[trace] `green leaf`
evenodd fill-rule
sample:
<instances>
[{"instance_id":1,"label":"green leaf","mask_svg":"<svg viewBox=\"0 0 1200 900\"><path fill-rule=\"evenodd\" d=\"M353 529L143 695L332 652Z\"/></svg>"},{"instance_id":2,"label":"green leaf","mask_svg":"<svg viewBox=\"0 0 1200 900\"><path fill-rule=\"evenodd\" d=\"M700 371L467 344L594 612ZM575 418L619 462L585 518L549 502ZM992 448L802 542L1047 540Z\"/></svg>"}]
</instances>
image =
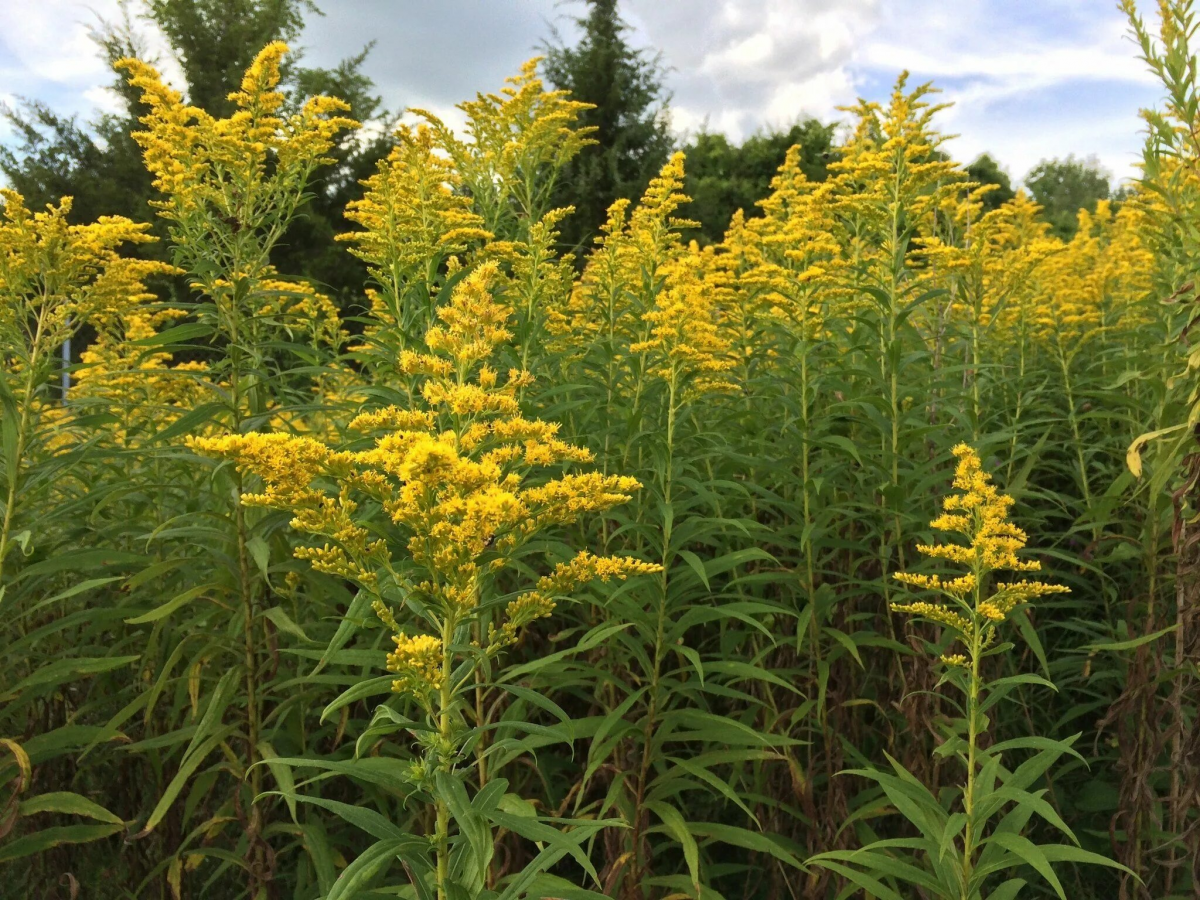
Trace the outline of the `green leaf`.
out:
<instances>
[{"instance_id":1,"label":"green leaf","mask_svg":"<svg viewBox=\"0 0 1200 900\"><path fill-rule=\"evenodd\" d=\"M391 686L395 679L394 675L380 676L357 683L345 691L323 709L320 716L319 722L323 724L330 714L345 706L370 696L375 696L391 692Z\"/></svg>"},{"instance_id":2,"label":"green leaf","mask_svg":"<svg viewBox=\"0 0 1200 900\"><path fill-rule=\"evenodd\" d=\"M1021 890L1026 884L1025 880L1018 878L1013 878L1000 885L988 896L987 900L1015 900Z\"/></svg>"},{"instance_id":3,"label":"green leaf","mask_svg":"<svg viewBox=\"0 0 1200 900\"><path fill-rule=\"evenodd\" d=\"M203 584L186 590L165 603L148 612L136 617L126 619L124 623L132 625L148 624L162 619L184 606L203 594L212 590L217 589L217 585Z\"/></svg>"},{"instance_id":4,"label":"green leaf","mask_svg":"<svg viewBox=\"0 0 1200 900\"><path fill-rule=\"evenodd\" d=\"M22 801L19 806L19 815L26 816L44 812L62 813L82 816L125 827L123 821L117 816L93 801L76 793L68 792L52 792L33 797Z\"/></svg>"},{"instance_id":5,"label":"green leaf","mask_svg":"<svg viewBox=\"0 0 1200 900\"><path fill-rule=\"evenodd\" d=\"M437 795L447 806L461 833L467 839L476 867L463 873L474 884L483 884L494 851L491 830L483 814L473 806L463 784L454 774L438 771L435 776Z\"/></svg>"},{"instance_id":6,"label":"green leaf","mask_svg":"<svg viewBox=\"0 0 1200 900\"><path fill-rule=\"evenodd\" d=\"M88 677L121 668L139 660L139 655L104 658L86 657L61 659L41 667L14 685L6 694L0 695L0 699L10 699L31 688L40 688L49 685L61 685L80 677Z\"/></svg>"},{"instance_id":7,"label":"green leaf","mask_svg":"<svg viewBox=\"0 0 1200 900\"><path fill-rule=\"evenodd\" d=\"M141 839L150 834L162 820L173 803L189 780L191 776L200 765L217 746L236 730L236 726L226 726L215 733L202 744L194 749L190 748L188 754L156 805L145 826L136 834L130 839Z\"/></svg>"},{"instance_id":8,"label":"green leaf","mask_svg":"<svg viewBox=\"0 0 1200 900\"><path fill-rule=\"evenodd\" d=\"M839 874L877 900L906 900L877 879L850 866L844 865L825 855L819 855L809 858L807 865L816 865L830 870Z\"/></svg>"},{"instance_id":9,"label":"green leaf","mask_svg":"<svg viewBox=\"0 0 1200 900\"><path fill-rule=\"evenodd\" d=\"M1123 641L1094 643L1084 646L1081 650L1090 652L1113 651L1121 651L1130 650L1151 643L1168 634L1175 632L1180 627L1178 623L1149 634Z\"/></svg>"},{"instance_id":10,"label":"green leaf","mask_svg":"<svg viewBox=\"0 0 1200 900\"><path fill-rule=\"evenodd\" d=\"M372 596L365 591L359 591L355 596L329 644L324 651L310 675L315 675L321 672L337 652L343 648L353 635L361 626L361 621L365 620L367 613L371 608ZM380 653L380 664L382 665L384 653Z\"/></svg>"},{"instance_id":11,"label":"green leaf","mask_svg":"<svg viewBox=\"0 0 1200 900\"><path fill-rule=\"evenodd\" d=\"M1070 845L1053 844L1055 845L1041 845L1040 849L1043 856L1051 862L1064 862L1081 863L1106 867L1119 870L1136 878L1140 884L1141 878L1129 868L1105 856Z\"/></svg>"},{"instance_id":12,"label":"green leaf","mask_svg":"<svg viewBox=\"0 0 1200 900\"><path fill-rule=\"evenodd\" d=\"M272 622L278 630L299 638L307 643L312 641L300 626L296 624L282 607L274 606L260 613Z\"/></svg>"},{"instance_id":13,"label":"green leaf","mask_svg":"<svg viewBox=\"0 0 1200 900\"><path fill-rule=\"evenodd\" d=\"M403 838L380 841L372 845L360 854L343 870L325 900L352 900L361 889L366 888L374 877L391 862L395 859L402 848L410 847L417 839L407 836Z\"/></svg>"},{"instance_id":14,"label":"green leaf","mask_svg":"<svg viewBox=\"0 0 1200 900\"><path fill-rule=\"evenodd\" d=\"M647 801L644 806L657 816L667 830L681 846L694 890L694 896L699 897L701 892L701 882L698 845L690 832L687 824L677 809L664 803Z\"/></svg>"},{"instance_id":15,"label":"green leaf","mask_svg":"<svg viewBox=\"0 0 1200 900\"><path fill-rule=\"evenodd\" d=\"M766 854L798 869L804 869L804 865L784 844L782 838L767 835L736 826L709 822L699 823L690 824L690 831L694 836L706 838L730 845Z\"/></svg>"},{"instance_id":16,"label":"green leaf","mask_svg":"<svg viewBox=\"0 0 1200 900\"><path fill-rule=\"evenodd\" d=\"M1022 835L1005 832L996 832L988 840L998 844L1032 867L1049 883L1061 900L1067 900L1063 888L1043 850Z\"/></svg>"},{"instance_id":17,"label":"green leaf","mask_svg":"<svg viewBox=\"0 0 1200 900\"><path fill-rule=\"evenodd\" d=\"M7 842L0 847L0 864L42 852L60 845L86 843L106 838L123 830L123 824L105 824L103 825L76 825L52 827Z\"/></svg>"}]
</instances>

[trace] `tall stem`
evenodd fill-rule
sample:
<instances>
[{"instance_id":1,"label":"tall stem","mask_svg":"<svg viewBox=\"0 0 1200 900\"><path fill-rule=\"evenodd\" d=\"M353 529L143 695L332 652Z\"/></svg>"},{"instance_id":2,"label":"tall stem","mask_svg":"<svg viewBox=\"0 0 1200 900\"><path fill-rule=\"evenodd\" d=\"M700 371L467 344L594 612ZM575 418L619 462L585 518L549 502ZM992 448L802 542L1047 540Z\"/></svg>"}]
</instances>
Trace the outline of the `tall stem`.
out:
<instances>
[{"instance_id":1,"label":"tall stem","mask_svg":"<svg viewBox=\"0 0 1200 900\"><path fill-rule=\"evenodd\" d=\"M249 532L243 503L244 477L238 471L235 475L234 528L238 562L238 581L242 604L243 628L243 659L246 701L246 764L251 795L250 813L247 832L252 893L259 884L259 879L266 876L261 844L262 814L254 800L262 791L262 773L258 764L262 717L261 700L258 682L260 677L259 654L256 629L257 607L249 551ZM230 341L231 412L234 433L240 433L245 419L243 412L243 352L240 315L243 289L240 285L229 296L228 324Z\"/></svg>"},{"instance_id":2,"label":"tall stem","mask_svg":"<svg viewBox=\"0 0 1200 900\"><path fill-rule=\"evenodd\" d=\"M1076 409L1069 371L1069 365L1060 343L1058 347L1058 356L1063 375L1068 412L1068 417L1072 432L1077 461L1080 472L1080 484L1087 513L1091 514L1093 502L1086 462L1083 452L1081 435L1076 414ZM1099 536L1099 528L1093 523L1093 540L1097 540Z\"/></svg>"},{"instance_id":3,"label":"tall stem","mask_svg":"<svg viewBox=\"0 0 1200 900\"><path fill-rule=\"evenodd\" d=\"M660 710L660 686L662 663L665 653L665 629L669 591L670 550L673 514L669 512L670 518L664 520L662 531L661 572L654 652L649 695L650 699L645 721L634 811L633 841L634 876L631 880L636 890L644 879L648 862L643 862L639 856L643 832L643 805L648 783L652 758L651 747L654 739L657 717ZM669 382L668 416L666 434L666 455L662 477L663 507L670 512L672 495L674 438L677 409L677 376L673 376Z\"/></svg>"},{"instance_id":4,"label":"tall stem","mask_svg":"<svg viewBox=\"0 0 1200 900\"><path fill-rule=\"evenodd\" d=\"M11 465L3 521L0 527L0 591L4 585L3 577L6 559L9 549L17 497L17 492L22 473L22 462L28 445L28 432L32 407L32 398L42 354L42 338L44 331L44 314L39 313L30 352L13 450L15 457Z\"/></svg>"},{"instance_id":5,"label":"tall stem","mask_svg":"<svg viewBox=\"0 0 1200 900\"><path fill-rule=\"evenodd\" d=\"M261 769L257 766L261 724L261 714L258 691L258 656L255 635L256 610L248 550L247 531L241 498L243 490L241 474L237 476L238 497L235 512L240 587L243 599L245 684L246 684L247 731L249 778L252 795L256 798L261 791ZM256 837L260 829L261 820L258 806L252 802L249 834Z\"/></svg>"},{"instance_id":6,"label":"tall stem","mask_svg":"<svg viewBox=\"0 0 1200 900\"><path fill-rule=\"evenodd\" d=\"M963 874L961 900L971 900L971 878L973 870L975 836L973 823L976 758L978 736L977 727L980 681L979 671L981 650L980 628L976 611L976 621L973 626L970 653L971 665L967 707L968 733L967 776L963 799L966 821L964 829L964 839L962 869ZM977 576L975 590L975 611L981 604L982 579Z\"/></svg>"},{"instance_id":7,"label":"tall stem","mask_svg":"<svg viewBox=\"0 0 1200 900\"><path fill-rule=\"evenodd\" d=\"M450 713L453 700L453 691L451 681L453 674L453 656L451 648L454 636L455 624L449 614L442 624L442 649L443 653L441 685L438 694L438 708L437 713L439 738L443 749L450 744ZM446 900L448 893L449 833L449 810L445 800L438 794L436 802L436 826L435 839L437 900Z\"/></svg>"}]
</instances>

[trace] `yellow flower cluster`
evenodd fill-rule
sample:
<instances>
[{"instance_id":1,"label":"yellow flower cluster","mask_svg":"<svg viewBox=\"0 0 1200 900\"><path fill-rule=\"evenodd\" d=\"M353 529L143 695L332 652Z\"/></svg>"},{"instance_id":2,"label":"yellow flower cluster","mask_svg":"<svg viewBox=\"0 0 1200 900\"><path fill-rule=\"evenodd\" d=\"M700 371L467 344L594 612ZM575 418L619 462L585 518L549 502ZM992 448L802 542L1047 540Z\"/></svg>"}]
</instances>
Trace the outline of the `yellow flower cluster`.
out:
<instances>
[{"instance_id":1,"label":"yellow flower cluster","mask_svg":"<svg viewBox=\"0 0 1200 900\"><path fill-rule=\"evenodd\" d=\"M427 125L415 128L403 127L396 132L396 142L388 156L377 164L376 172L363 182L364 196L350 203L345 216L363 229L338 235L337 240L351 243L351 252L367 263L376 288L369 292L373 321L366 336L384 342L384 349L401 349L416 341L432 321L435 281L445 260L492 236L483 226L483 219L472 210L471 198L461 191L462 178L451 160L440 152L434 133Z\"/></svg>"},{"instance_id":2,"label":"yellow flower cluster","mask_svg":"<svg viewBox=\"0 0 1200 900\"><path fill-rule=\"evenodd\" d=\"M933 130L933 117L947 105L928 102L926 98L937 91L928 83L907 91L908 72L899 77L887 106L864 101L844 110L856 117L855 129L840 158L828 167L838 184L837 208L860 232L846 235L847 248L863 262L882 267L874 276L881 279L895 256L905 253L906 230L910 223L927 221L957 196L966 180L959 166L938 150L946 138ZM855 239L870 235L878 241Z\"/></svg>"},{"instance_id":3,"label":"yellow flower cluster","mask_svg":"<svg viewBox=\"0 0 1200 900\"><path fill-rule=\"evenodd\" d=\"M430 635L411 636L402 633L393 635L395 649L387 655L386 668L399 676L393 683L393 692L423 695L440 689L443 682L443 648L441 639Z\"/></svg>"},{"instance_id":4,"label":"yellow flower cluster","mask_svg":"<svg viewBox=\"0 0 1200 900\"><path fill-rule=\"evenodd\" d=\"M104 329L107 323L137 314L152 297L143 283L152 277L177 271L167 264L131 258L122 254L123 245L151 242L147 226L121 217L103 217L93 224L73 225L68 222L72 199L67 198L41 212L30 212L19 193L0 188L3 207L0 216L0 362L8 373L25 375L12 389L19 398L40 386L46 364L59 345L85 323Z\"/></svg>"},{"instance_id":5,"label":"yellow flower cluster","mask_svg":"<svg viewBox=\"0 0 1200 900\"><path fill-rule=\"evenodd\" d=\"M846 286L847 271L839 240L835 201L840 185L835 178L819 185L809 181L801 168L801 147L790 148L772 183L772 193L759 204L764 216L745 222L737 215L725 237L724 248L745 260L740 280L741 291L758 297L759 316L769 314L790 323L797 337L810 341L824 335L828 316L853 295Z\"/></svg>"},{"instance_id":6,"label":"yellow flower cluster","mask_svg":"<svg viewBox=\"0 0 1200 900\"><path fill-rule=\"evenodd\" d=\"M928 266L921 280L934 289L940 284L950 284L952 293L948 319L962 330L976 329L981 333L1000 317L999 336L1009 339L1040 283L1035 274L1044 261L1062 249L1060 242L1047 237L1048 225L1040 217L1040 209L1023 190L994 210L984 213L980 200L993 185L970 189L965 195L945 204L940 232L920 239L921 251L917 254Z\"/></svg>"},{"instance_id":7,"label":"yellow flower cluster","mask_svg":"<svg viewBox=\"0 0 1200 900\"><path fill-rule=\"evenodd\" d=\"M338 350L346 337L338 308L329 297L313 289L305 283L288 281L278 278L271 266L263 272L258 288L260 303L255 315L274 321L282 330L304 337L312 346Z\"/></svg>"},{"instance_id":8,"label":"yellow flower cluster","mask_svg":"<svg viewBox=\"0 0 1200 900\"><path fill-rule=\"evenodd\" d=\"M649 337L644 316L651 311L662 280L662 269L685 252L678 230L693 223L674 215L689 199L682 191L684 179L684 154L676 153L650 183L639 204L631 212L628 200L620 199L613 203L584 271L566 303L550 311L547 329L558 338L553 347L571 356L585 356L593 347L635 343Z\"/></svg>"},{"instance_id":9,"label":"yellow flower cluster","mask_svg":"<svg viewBox=\"0 0 1200 900\"><path fill-rule=\"evenodd\" d=\"M285 114L285 95L278 90L281 63L289 48L275 41L264 48L246 71L239 90L228 95L235 108L228 118L218 118L197 107L186 105L181 95L164 83L158 70L140 60L129 58L116 62L149 111L140 119L145 129L132 135L142 149L144 161L164 199L152 201L169 222L177 256L202 291L230 309L242 298L253 299L261 289L260 281L274 277L269 261L270 252L301 204L314 169L333 161L329 154L342 132L358 125L342 114L349 109L343 101L324 96L310 97L297 112Z\"/></svg>"},{"instance_id":10,"label":"yellow flower cluster","mask_svg":"<svg viewBox=\"0 0 1200 900\"><path fill-rule=\"evenodd\" d=\"M566 595L581 585L597 579L606 582L614 579L622 580L636 574L652 574L661 570L658 565L627 557L597 557L587 551L581 551L570 561L558 564L551 573L539 579L534 589L523 593L507 605L505 621L500 629L490 628L489 646L492 650L514 643L522 629L531 622L550 616L555 608L557 597Z\"/></svg>"},{"instance_id":11,"label":"yellow flower cluster","mask_svg":"<svg viewBox=\"0 0 1200 900\"><path fill-rule=\"evenodd\" d=\"M80 355L81 365L71 392L71 404L112 415L115 421L110 434L120 446L132 447L159 429L171 424L200 401L203 387L199 380L208 367L200 361L173 363L172 353L160 351L149 352L145 347L161 330L187 314L179 308L140 308L91 321L97 336Z\"/></svg>"},{"instance_id":12,"label":"yellow flower cluster","mask_svg":"<svg viewBox=\"0 0 1200 900\"><path fill-rule=\"evenodd\" d=\"M192 440L198 451L234 461L240 470L260 477L265 488L244 498L244 503L292 510L294 529L327 539L327 544L297 552L322 571L350 578L379 597L384 622L396 625L385 601L396 588L434 613L438 622L460 623L478 616L491 574L505 566L513 551L549 525L569 524L628 500L639 484L631 478L589 472L531 479L538 469L590 460L590 454L557 438L557 426L521 417L514 391L529 380L517 370L502 381L487 362L509 338L509 309L495 301L490 289L497 276L495 264L485 262L462 279L426 337L427 353L407 352L401 366L418 380L420 404L411 410L394 407L365 411L352 425L374 437L372 447L339 452L314 439L286 434L245 434ZM556 571L510 605L491 651L510 643L527 623L550 613L554 596L589 579L618 577L655 569L643 563L584 554ZM392 657L399 690L419 693L414 685L431 685L426 662L433 644L405 637ZM361 500L382 509L392 529L384 539L359 511Z\"/></svg>"},{"instance_id":13,"label":"yellow flower cluster","mask_svg":"<svg viewBox=\"0 0 1200 900\"><path fill-rule=\"evenodd\" d=\"M557 172L585 146L592 144L594 128L578 127L578 117L592 105L573 100L566 90L547 91L537 73L540 57L525 61L518 75L508 79L499 94L480 94L473 100L458 105L466 120L464 130L470 141L462 141L439 118L424 110L411 110L429 121L464 182L489 232L507 237L541 219L546 212Z\"/></svg>"},{"instance_id":14,"label":"yellow flower cluster","mask_svg":"<svg viewBox=\"0 0 1200 900\"><path fill-rule=\"evenodd\" d=\"M1037 561L1020 559L1016 554L1026 546L1027 535L1007 518L1014 499L999 492L983 468L978 454L966 444L958 444L953 451L958 461L953 482L956 492L943 499L943 513L931 522L931 528L963 536L968 544L919 545L917 550L927 557L954 562L967 568L967 574L948 580L938 575L895 573L896 580L915 588L942 594L943 601L919 601L891 604L892 610L921 617L953 629L957 638L975 653L992 642L996 625L1004 621L1015 607L1045 595L1067 592L1067 587L1036 581L997 582L988 592L990 575L999 570L1031 572L1041 569Z\"/></svg>"},{"instance_id":15,"label":"yellow flower cluster","mask_svg":"<svg viewBox=\"0 0 1200 900\"><path fill-rule=\"evenodd\" d=\"M1080 209L1077 234L1059 252L1051 255L1037 272L1038 291L1032 299L1035 334L1041 338L1076 354L1090 340L1119 324L1130 328L1149 317L1152 274L1154 270L1154 256L1142 238L1145 211L1143 199L1136 195L1116 209L1109 201L1100 201L1094 213Z\"/></svg>"},{"instance_id":16,"label":"yellow flower cluster","mask_svg":"<svg viewBox=\"0 0 1200 900\"><path fill-rule=\"evenodd\" d=\"M735 389L725 374L735 365L730 343L719 330L717 313L712 302L721 297L704 278L702 266L698 266L694 257L701 254L694 244L689 254L678 258L664 268L665 285L656 295L654 306L643 314L642 319L651 326L648 338L630 345L630 352L647 356L649 373L670 384L673 390L678 386L687 394Z\"/></svg>"},{"instance_id":17,"label":"yellow flower cluster","mask_svg":"<svg viewBox=\"0 0 1200 900\"><path fill-rule=\"evenodd\" d=\"M689 199L683 192L684 154L676 153L650 183L639 204L631 210L627 200L614 201L582 275L566 302L548 310L546 324L553 348L572 361L601 360L611 390L620 394L620 382L646 375L666 383L676 404L697 394L736 388L730 372L738 364L734 341L746 342L746 310L737 308L743 297L736 284L738 260L732 255L683 244L679 231L695 224L675 214ZM640 384L629 389L640 392Z\"/></svg>"},{"instance_id":18,"label":"yellow flower cluster","mask_svg":"<svg viewBox=\"0 0 1200 900\"><path fill-rule=\"evenodd\" d=\"M293 209L313 168L333 161L327 156L340 132L357 124L340 114L349 109L343 101L323 96L310 97L296 114L281 116L286 97L276 89L280 79L280 64L289 47L279 41L266 45L246 71L239 89L228 97L237 107L229 118L215 118L200 108L185 105L180 94L166 85L157 70L139 59L127 58L116 62L117 69L127 71L130 85L141 92L141 100L150 110L141 120L147 129L134 134L158 190L168 198L157 202L163 215L182 226L195 211L227 217L242 224L260 221L259 207L284 201Z\"/></svg>"}]
</instances>

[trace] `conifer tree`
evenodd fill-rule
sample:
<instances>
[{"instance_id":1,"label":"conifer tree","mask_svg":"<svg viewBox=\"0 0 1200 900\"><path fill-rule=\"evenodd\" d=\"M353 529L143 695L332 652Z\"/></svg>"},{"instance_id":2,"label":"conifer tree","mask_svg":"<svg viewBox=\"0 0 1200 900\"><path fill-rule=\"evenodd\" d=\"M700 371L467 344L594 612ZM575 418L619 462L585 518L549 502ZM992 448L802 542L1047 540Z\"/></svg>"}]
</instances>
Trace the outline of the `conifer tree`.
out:
<instances>
[{"instance_id":1,"label":"conifer tree","mask_svg":"<svg viewBox=\"0 0 1200 900\"><path fill-rule=\"evenodd\" d=\"M631 46L626 36L629 28L619 15L617 0L588 0L588 13L575 20L584 33L576 46L567 46L560 42L548 47L544 65L547 78L556 88L569 90L574 99L595 105L581 116L580 125L596 129L592 136L598 143L583 150L568 166L559 179L556 206L574 205L576 213L563 223L562 239L567 245L584 246L605 220L608 207L618 198L636 199L665 163L673 147L666 114L668 97L664 87L664 71L658 56Z\"/></svg>"}]
</instances>

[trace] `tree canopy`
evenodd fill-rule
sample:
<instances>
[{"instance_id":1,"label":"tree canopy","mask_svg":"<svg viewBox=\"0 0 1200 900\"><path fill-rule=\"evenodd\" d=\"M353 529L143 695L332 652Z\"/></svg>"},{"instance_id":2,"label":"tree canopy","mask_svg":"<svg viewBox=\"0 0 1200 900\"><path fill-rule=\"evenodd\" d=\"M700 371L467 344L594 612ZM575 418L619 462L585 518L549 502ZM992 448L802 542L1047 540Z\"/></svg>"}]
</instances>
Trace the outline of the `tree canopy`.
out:
<instances>
[{"instance_id":1,"label":"tree canopy","mask_svg":"<svg viewBox=\"0 0 1200 900\"><path fill-rule=\"evenodd\" d=\"M802 148L801 170L811 181L823 181L827 176L827 165L833 158L832 145L834 126L823 124L815 119L806 119L785 130L772 130L753 135L738 145L721 133L701 132L685 147L687 178L685 192L692 200L687 210L689 217L701 223L700 234L703 241L710 243L720 240L734 213L740 208L748 216L758 215L757 202L770 193L770 185L791 146L798 145Z\"/></svg>"},{"instance_id":2,"label":"tree canopy","mask_svg":"<svg viewBox=\"0 0 1200 900\"><path fill-rule=\"evenodd\" d=\"M1109 176L1101 169L1096 158L1079 159L1071 155L1063 159L1051 159L1040 162L1025 176L1024 183L1034 200L1042 206L1045 219L1050 223L1052 234L1067 240L1076 232L1079 209L1095 210L1098 201L1110 197Z\"/></svg>"}]
</instances>

